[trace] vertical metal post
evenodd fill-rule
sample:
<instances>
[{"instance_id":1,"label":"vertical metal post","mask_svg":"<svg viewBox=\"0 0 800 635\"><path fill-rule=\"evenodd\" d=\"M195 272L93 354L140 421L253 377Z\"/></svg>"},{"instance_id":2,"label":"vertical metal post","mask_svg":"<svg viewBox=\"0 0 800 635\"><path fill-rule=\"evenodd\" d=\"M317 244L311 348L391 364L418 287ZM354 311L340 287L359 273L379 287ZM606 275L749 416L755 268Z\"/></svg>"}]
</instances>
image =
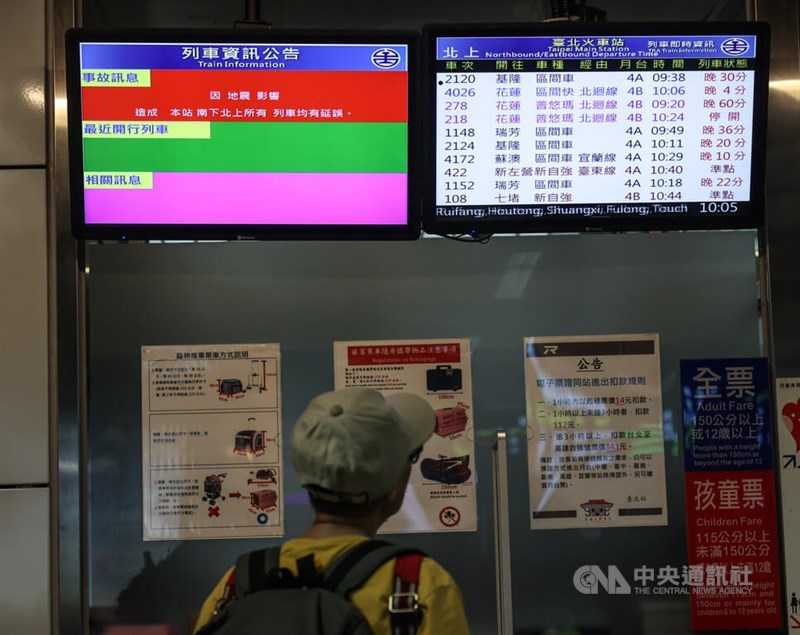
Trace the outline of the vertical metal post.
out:
<instances>
[{"instance_id":1,"label":"vertical metal post","mask_svg":"<svg viewBox=\"0 0 800 635\"><path fill-rule=\"evenodd\" d=\"M510 539L508 491L507 446L506 448L507 434L504 429L498 427L493 448L493 485L494 519L497 613L498 635L513 634Z\"/></svg>"},{"instance_id":2,"label":"vertical metal post","mask_svg":"<svg viewBox=\"0 0 800 635\"><path fill-rule=\"evenodd\" d=\"M260 21L260 4L259 0L246 0L245 15L245 20L253 22L257 22Z\"/></svg>"},{"instance_id":3,"label":"vertical metal post","mask_svg":"<svg viewBox=\"0 0 800 635\"><path fill-rule=\"evenodd\" d=\"M765 327L765 350L769 358L772 379L800 376L800 338L797 327L800 322L800 268L796 265L800 240L800 189L797 178L797 155L800 134L800 7L795 0L747 0L748 18L768 22L771 28L770 80L766 162L768 167L765 191L766 209L765 225L759 235L761 240L760 251L763 276L766 282L762 293L766 296ZM783 617L786 631L790 632L792 625L785 625L794 618L788 597L797 588L788 588L798 557L795 539L785 531L792 525L785 520L792 510L785 505L778 516L782 527L779 551L781 559ZM781 491L788 472L776 461L778 501L782 500ZM780 423L779 413L773 411L773 432L777 436Z\"/></svg>"},{"instance_id":4,"label":"vertical metal post","mask_svg":"<svg viewBox=\"0 0 800 635\"><path fill-rule=\"evenodd\" d=\"M261 20L261 0L245 0L245 19L234 21L234 28L257 29L269 29L272 25Z\"/></svg>"},{"instance_id":5,"label":"vertical metal post","mask_svg":"<svg viewBox=\"0 0 800 635\"><path fill-rule=\"evenodd\" d=\"M800 37L800 9L798 3L784 0L749 0L748 11L756 20L768 22L771 28L770 80L767 142L766 216L760 252L766 267L768 313L764 316L769 328L770 337L764 344L771 362L772 377L800 375L800 340L797 329L800 319L800 296L797 292L800 284L800 269L797 265L797 246L800 239L800 189L797 178L797 152L800 135L800 49L797 44Z\"/></svg>"},{"instance_id":6,"label":"vertical metal post","mask_svg":"<svg viewBox=\"0 0 800 635\"><path fill-rule=\"evenodd\" d=\"M81 407L80 367L84 342L79 337L81 313L77 275L78 246L70 232L64 32L81 23L81 3L76 0L46 0L47 94L48 127L47 132L48 272L49 399L51 473L51 631L55 635L76 635L88 632L87 599L85 503L85 437Z\"/></svg>"}]
</instances>

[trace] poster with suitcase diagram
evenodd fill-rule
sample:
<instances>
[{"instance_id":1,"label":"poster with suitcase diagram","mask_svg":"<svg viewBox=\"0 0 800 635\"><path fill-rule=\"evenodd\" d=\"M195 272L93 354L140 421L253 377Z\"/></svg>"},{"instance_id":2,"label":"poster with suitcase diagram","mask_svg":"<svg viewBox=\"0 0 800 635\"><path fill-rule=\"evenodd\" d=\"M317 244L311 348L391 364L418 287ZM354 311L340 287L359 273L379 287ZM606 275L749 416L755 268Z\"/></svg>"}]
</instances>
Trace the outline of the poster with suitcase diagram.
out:
<instances>
[{"instance_id":1,"label":"poster with suitcase diagram","mask_svg":"<svg viewBox=\"0 0 800 635\"><path fill-rule=\"evenodd\" d=\"M281 441L280 350L278 344L142 346L143 540L234 538L280 536L284 533Z\"/></svg>"},{"instance_id":2,"label":"poster with suitcase diagram","mask_svg":"<svg viewBox=\"0 0 800 635\"><path fill-rule=\"evenodd\" d=\"M413 466L403 508L381 528L381 533L471 531L477 530L474 452L474 431L470 353L470 340L464 339L432 340L431 339L334 342L335 388L360 387L373 388L383 393L410 392L425 398L436 412L436 428L433 436L426 444L419 459Z\"/></svg>"},{"instance_id":3,"label":"poster with suitcase diagram","mask_svg":"<svg viewBox=\"0 0 800 635\"><path fill-rule=\"evenodd\" d=\"M783 554L786 590L784 596L786 600L785 606L789 631L800 632L800 377L778 377L775 381L776 410L778 419L777 426L777 435L779 464L776 468L779 472L783 531Z\"/></svg>"}]
</instances>

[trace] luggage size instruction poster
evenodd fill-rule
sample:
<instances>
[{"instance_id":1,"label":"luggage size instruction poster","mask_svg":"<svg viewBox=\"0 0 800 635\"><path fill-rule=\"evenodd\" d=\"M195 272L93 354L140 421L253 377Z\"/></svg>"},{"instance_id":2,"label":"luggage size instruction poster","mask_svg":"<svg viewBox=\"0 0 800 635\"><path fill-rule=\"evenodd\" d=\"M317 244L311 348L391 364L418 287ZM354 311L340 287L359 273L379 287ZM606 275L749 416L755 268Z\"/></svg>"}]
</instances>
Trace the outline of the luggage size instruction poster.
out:
<instances>
[{"instance_id":1,"label":"luggage size instruction poster","mask_svg":"<svg viewBox=\"0 0 800 635\"><path fill-rule=\"evenodd\" d=\"M777 432L780 462L780 487L782 499L782 512L784 547L784 558L786 590L788 630L797 629L800 633L800 377L778 378L776 382L776 396L778 421Z\"/></svg>"},{"instance_id":2,"label":"luggage size instruction poster","mask_svg":"<svg viewBox=\"0 0 800 635\"><path fill-rule=\"evenodd\" d=\"M664 525L668 523L663 440L659 340L656 334L575 337L529 337L524 340L531 529Z\"/></svg>"},{"instance_id":3,"label":"luggage size instruction poster","mask_svg":"<svg viewBox=\"0 0 800 635\"><path fill-rule=\"evenodd\" d=\"M280 349L278 344L142 346L143 540L234 538L280 536L284 533L283 495L281 449Z\"/></svg>"},{"instance_id":4,"label":"luggage size instruction poster","mask_svg":"<svg viewBox=\"0 0 800 635\"><path fill-rule=\"evenodd\" d=\"M414 464L402 509L382 526L380 533L474 531L477 527L474 454L474 430L469 339L443 340L354 341L334 343L335 388L339 389L352 387L373 388L386 395L397 392L410 392L426 399L435 411L437 419L435 433L425 445L418 461Z\"/></svg>"}]
</instances>

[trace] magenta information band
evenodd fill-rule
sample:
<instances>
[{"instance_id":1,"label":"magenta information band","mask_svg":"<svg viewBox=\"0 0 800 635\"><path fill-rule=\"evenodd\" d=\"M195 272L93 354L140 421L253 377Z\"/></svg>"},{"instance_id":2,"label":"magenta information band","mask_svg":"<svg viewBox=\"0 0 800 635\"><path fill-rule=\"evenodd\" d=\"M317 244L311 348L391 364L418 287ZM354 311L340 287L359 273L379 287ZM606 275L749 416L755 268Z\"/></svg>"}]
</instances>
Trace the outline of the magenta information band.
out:
<instances>
[{"instance_id":1,"label":"magenta information band","mask_svg":"<svg viewBox=\"0 0 800 635\"><path fill-rule=\"evenodd\" d=\"M153 173L153 189L86 189L86 222L93 224L235 224L248 225L271 224L349 224L394 225L406 223L407 214L407 173L380 174L362 173L329 174L325 173L206 173L200 174L178 173Z\"/></svg>"}]
</instances>

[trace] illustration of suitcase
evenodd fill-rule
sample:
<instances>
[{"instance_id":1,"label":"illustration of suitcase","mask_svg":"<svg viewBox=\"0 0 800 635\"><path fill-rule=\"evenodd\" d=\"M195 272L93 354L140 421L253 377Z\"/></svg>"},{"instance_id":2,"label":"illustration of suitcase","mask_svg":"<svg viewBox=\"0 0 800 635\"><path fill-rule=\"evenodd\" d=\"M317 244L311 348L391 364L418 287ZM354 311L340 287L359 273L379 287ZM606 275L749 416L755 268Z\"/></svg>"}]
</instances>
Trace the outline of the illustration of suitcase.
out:
<instances>
[{"instance_id":1,"label":"illustration of suitcase","mask_svg":"<svg viewBox=\"0 0 800 635\"><path fill-rule=\"evenodd\" d=\"M270 489L263 490L258 490L250 493L250 502L251 506L257 509L262 510L273 508L277 506L277 492Z\"/></svg>"},{"instance_id":2,"label":"illustration of suitcase","mask_svg":"<svg viewBox=\"0 0 800 635\"><path fill-rule=\"evenodd\" d=\"M463 408L456 406L457 407L440 409L436 410L436 414L437 420L435 433L440 436L444 437L461 432L466 428L468 418L466 412Z\"/></svg>"},{"instance_id":3,"label":"illustration of suitcase","mask_svg":"<svg viewBox=\"0 0 800 635\"><path fill-rule=\"evenodd\" d=\"M446 484L460 484L465 482L470 478L471 472L468 467L469 459L469 455L454 457L448 457L442 456L438 459L424 459L420 466L421 473L424 478Z\"/></svg>"},{"instance_id":4,"label":"illustration of suitcase","mask_svg":"<svg viewBox=\"0 0 800 635\"><path fill-rule=\"evenodd\" d=\"M460 368L453 368L449 365L439 365L434 369L428 369L426 372L426 381L427 389L432 392L439 391L457 391L462 389L462 372Z\"/></svg>"},{"instance_id":5,"label":"illustration of suitcase","mask_svg":"<svg viewBox=\"0 0 800 635\"><path fill-rule=\"evenodd\" d=\"M237 394L243 392L243 385L240 379L223 379L220 384L220 393L227 395Z\"/></svg>"}]
</instances>

